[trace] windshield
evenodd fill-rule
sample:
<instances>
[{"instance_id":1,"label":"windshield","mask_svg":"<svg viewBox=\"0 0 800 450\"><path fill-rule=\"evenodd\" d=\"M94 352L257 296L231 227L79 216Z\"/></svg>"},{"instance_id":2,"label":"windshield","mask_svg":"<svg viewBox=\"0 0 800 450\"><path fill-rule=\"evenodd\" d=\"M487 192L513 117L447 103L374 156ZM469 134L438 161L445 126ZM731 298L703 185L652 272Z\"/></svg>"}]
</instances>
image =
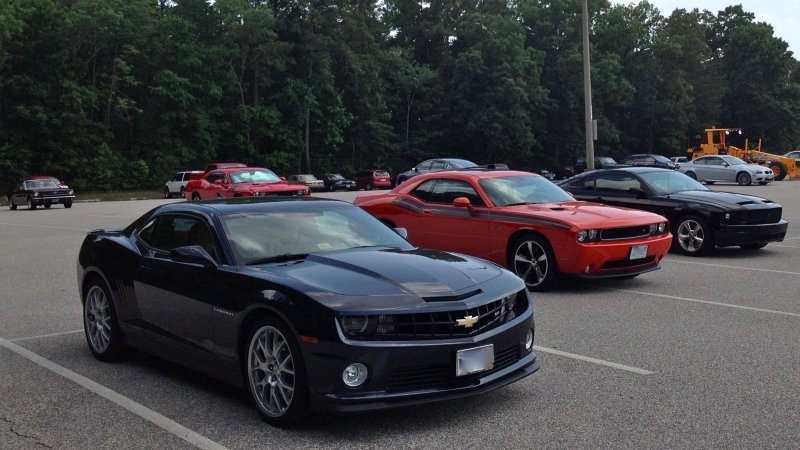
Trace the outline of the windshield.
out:
<instances>
[{"instance_id":1,"label":"windshield","mask_svg":"<svg viewBox=\"0 0 800 450\"><path fill-rule=\"evenodd\" d=\"M340 174L327 174L324 176L330 180L342 180L345 178Z\"/></svg>"},{"instance_id":2,"label":"windshield","mask_svg":"<svg viewBox=\"0 0 800 450\"><path fill-rule=\"evenodd\" d=\"M596 159L603 165L612 165L616 164L616 162L613 158L609 157L600 157Z\"/></svg>"},{"instance_id":3,"label":"windshield","mask_svg":"<svg viewBox=\"0 0 800 450\"><path fill-rule=\"evenodd\" d=\"M222 223L237 261L241 264L255 264L273 258L277 259L286 255L303 255L355 248L376 246L409 249L414 247L388 227L361 209L350 205L326 207L319 207L312 211L307 208L289 207L282 209L265 212L252 212L222 216Z\"/></svg>"},{"instance_id":4,"label":"windshield","mask_svg":"<svg viewBox=\"0 0 800 450\"><path fill-rule=\"evenodd\" d=\"M657 195L664 195L687 191L707 191L708 189L697 181L682 173L666 169L657 171L639 173L639 175L651 188Z\"/></svg>"},{"instance_id":5,"label":"windshield","mask_svg":"<svg viewBox=\"0 0 800 450\"><path fill-rule=\"evenodd\" d=\"M248 183L271 182L276 182L281 181L277 175L271 171L266 169L254 169L250 170L246 170L231 172L230 174L232 183Z\"/></svg>"},{"instance_id":6,"label":"windshield","mask_svg":"<svg viewBox=\"0 0 800 450\"><path fill-rule=\"evenodd\" d=\"M542 176L522 175L482 179L478 182L495 206L505 206L519 204L544 203L570 201L574 200L569 194Z\"/></svg>"},{"instance_id":7,"label":"windshield","mask_svg":"<svg viewBox=\"0 0 800 450\"><path fill-rule=\"evenodd\" d=\"M301 175L297 175L297 179L301 181L315 181L316 179L313 175L307 174L299 174Z\"/></svg>"},{"instance_id":8,"label":"windshield","mask_svg":"<svg viewBox=\"0 0 800 450\"><path fill-rule=\"evenodd\" d=\"M746 162L741 159L737 157L731 156L727 155L729 156L722 156L723 160L730 164L731 165L738 165L747 164Z\"/></svg>"},{"instance_id":9,"label":"windshield","mask_svg":"<svg viewBox=\"0 0 800 450\"><path fill-rule=\"evenodd\" d=\"M54 178L50 178L46 179L29 180L25 182L26 189L51 188L58 188L60 185L59 181Z\"/></svg>"}]
</instances>

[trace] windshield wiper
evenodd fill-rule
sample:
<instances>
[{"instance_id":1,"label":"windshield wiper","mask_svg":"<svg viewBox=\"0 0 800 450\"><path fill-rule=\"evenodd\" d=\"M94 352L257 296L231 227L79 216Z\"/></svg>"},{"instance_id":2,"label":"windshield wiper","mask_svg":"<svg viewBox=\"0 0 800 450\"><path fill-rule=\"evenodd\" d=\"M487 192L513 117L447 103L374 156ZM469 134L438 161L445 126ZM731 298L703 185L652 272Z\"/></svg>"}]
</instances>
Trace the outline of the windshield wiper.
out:
<instances>
[{"instance_id":1,"label":"windshield wiper","mask_svg":"<svg viewBox=\"0 0 800 450\"><path fill-rule=\"evenodd\" d=\"M503 205L504 206L515 206L524 205L533 204L536 202L516 202L518 203L514 203Z\"/></svg>"},{"instance_id":2,"label":"windshield wiper","mask_svg":"<svg viewBox=\"0 0 800 450\"><path fill-rule=\"evenodd\" d=\"M299 253L295 254L291 253L285 253L287 254L278 255L257 259L246 263L246 265L256 265L268 263L273 262L283 262L295 260L305 259L308 255L308 253Z\"/></svg>"}]
</instances>

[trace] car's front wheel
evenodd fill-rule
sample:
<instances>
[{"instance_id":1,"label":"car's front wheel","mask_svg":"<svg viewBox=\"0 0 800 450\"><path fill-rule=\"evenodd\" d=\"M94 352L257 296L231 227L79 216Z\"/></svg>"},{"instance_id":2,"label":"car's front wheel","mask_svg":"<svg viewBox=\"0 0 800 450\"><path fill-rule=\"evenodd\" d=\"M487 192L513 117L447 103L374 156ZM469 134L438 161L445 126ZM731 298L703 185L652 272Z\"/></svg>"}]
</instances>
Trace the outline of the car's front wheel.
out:
<instances>
[{"instance_id":1,"label":"car's front wheel","mask_svg":"<svg viewBox=\"0 0 800 450\"><path fill-rule=\"evenodd\" d=\"M673 233L675 247L681 252L687 255L694 256L699 256L710 252L714 245L714 241L713 234L709 226L701 217L693 215L687 215L677 220Z\"/></svg>"},{"instance_id":2,"label":"car's front wheel","mask_svg":"<svg viewBox=\"0 0 800 450\"><path fill-rule=\"evenodd\" d=\"M73 203L74 202L70 199L66 200L65 200L64 204L65 208L71 208Z\"/></svg>"},{"instance_id":3,"label":"car's front wheel","mask_svg":"<svg viewBox=\"0 0 800 450\"><path fill-rule=\"evenodd\" d=\"M687 176L695 180L697 180L697 175L693 172L690 171L685 173Z\"/></svg>"},{"instance_id":4,"label":"car's front wheel","mask_svg":"<svg viewBox=\"0 0 800 450\"><path fill-rule=\"evenodd\" d=\"M171 195L170 191L168 187L165 187L164 192L164 198L167 199L171 198L172 194Z\"/></svg>"},{"instance_id":5,"label":"car's front wheel","mask_svg":"<svg viewBox=\"0 0 800 450\"><path fill-rule=\"evenodd\" d=\"M36 209L37 205L36 204L33 200L32 197L28 197L27 200L27 205L30 210Z\"/></svg>"},{"instance_id":6,"label":"car's front wheel","mask_svg":"<svg viewBox=\"0 0 800 450\"><path fill-rule=\"evenodd\" d=\"M528 288L533 291L543 291L549 289L555 284L557 277L557 270L552 249L548 241L544 238L535 234L526 234L516 239L510 247L508 257L508 267L523 280Z\"/></svg>"},{"instance_id":7,"label":"car's front wheel","mask_svg":"<svg viewBox=\"0 0 800 450\"><path fill-rule=\"evenodd\" d=\"M264 318L255 323L249 335L246 357L246 381L252 399L265 421L276 426L284 426L296 422L307 412L308 388L302 356L296 340L288 326L278 319L272 318Z\"/></svg>"},{"instance_id":8,"label":"car's front wheel","mask_svg":"<svg viewBox=\"0 0 800 450\"><path fill-rule=\"evenodd\" d=\"M15 210L17 209L17 205L14 202L13 197L12 197L10 198L9 199L9 206L11 210Z\"/></svg>"},{"instance_id":9,"label":"car's front wheel","mask_svg":"<svg viewBox=\"0 0 800 450\"><path fill-rule=\"evenodd\" d=\"M111 297L102 281L95 280L88 287L84 301L84 329L89 347L95 357L102 361L112 361L121 357L123 352L122 333L120 329Z\"/></svg>"},{"instance_id":10,"label":"car's front wheel","mask_svg":"<svg viewBox=\"0 0 800 450\"><path fill-rule=\"evenodd\" d=\"M752 180L750 175L746 172L742 172L737 175L736 179L739 185L745 186L746 185L750 185Z\"/></svg>"}]
</instances>

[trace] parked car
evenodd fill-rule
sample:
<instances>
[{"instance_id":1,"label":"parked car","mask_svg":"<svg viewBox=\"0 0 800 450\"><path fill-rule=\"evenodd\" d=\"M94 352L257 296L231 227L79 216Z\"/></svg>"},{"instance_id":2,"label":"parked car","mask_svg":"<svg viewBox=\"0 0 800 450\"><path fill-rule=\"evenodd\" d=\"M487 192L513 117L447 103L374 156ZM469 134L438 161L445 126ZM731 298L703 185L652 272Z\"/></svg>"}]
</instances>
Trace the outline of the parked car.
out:
<instances>
[{"instance_id":1,"label":"parked car","mask_svg":"<svg viewBox=\"0 0 800 450\"><path fill-rule=\"evenodd\" d=\"M15 210L20 205L27 205L28 209L36 209L36 207L41 206L48 208L55 204L63 204L65 208L71 208L75 196L74 191L56 178L49 176L34 176L26 179L16 186L9 198L9 206L11 210Z\"/></svg>"},{"instance_id":2,"label":"parked car","mask_svg":"<svg viewBox=\"0 0 800 450\"><path fill-rule=\"evenodd\" d=\"M301 420L306 411L361 411L409 406L485 393L521 379L540 369L534 349L533 299L517 276L493 264L467 256L416 248L370 215L347 202L316 199L263 199L243 198L209 202L165 204L150 211L123 229L91 231L85 238L78 257L77 271L87 343L92 354L101 361L117 360L131 346L244 387L262 417L271 424L282 425Z\"/></svg>"},{"instance_id":3,"label":"parked car","mask_svg":"<svg viewBox=\"0 0 800 450\"><path fill-rule=\"evenodd\" d=\"M169 180L164 185L164 198L170 198L174 195L182 197L185 197L185 188L190 180L192 174L197 174L199 175L203 173L202 171L183 171L177 173Z\"/></svg>"},{"instance_id":4,"label":"parked car","mask_svg":"<svg viewBox=\"0 0 800 450\"><path fill-rule=\"evenodd\" d=\"M356 176L356 189L371 190L375 188L390 188L392 184L390 174L386 170L376 169L367 170L359 172Z\"/></svg>"},{"instance_id":5,"label":"parked car","mask_svg":"<svg viewBox=\"0 0 800 450\"><path fill-rule=\"evenodd\" d=\"M665 216L670 222L674 239L674 249L691 256L707 254L716 246L738 246L748 249L762 248L769 242L783 241L787 228L787 221L781 219L782 211L781 205L765 199L753 196L711 191L690 177L675 171L653 168L621 168L578 175L559 184L578 199L603 203L609 205L640 209Z\"/></svg>"},{"instance_id":6,"label":"parked car","mask_svg":"<svg viewBox=\"0 0 800 450\"><path fill-rule=\"evenodd\" d=\"M319 191L325 189L324 181L317 179L314 175L310 174L295 174L289 176L287 180L291 183L302 184L306 185L309 189Z\"/></svg>"},{"instance_id":7,"label":"parked car","mask_svg":"<svg viewBox=\"0 0 800 450\"><path fill-rule=\"evenodd\" d=\"M679 169L676 163L668 158L661 155L649 154L634 154L626 157L623 161L623 165L636 166L641 166L665 168L673 170Z\"/></svg>"},{"instance_id":8,"label":"parked car","mask_svg":"<svg viewBox=\"0 0 800 450\"><path fill-rule=\"evenodd\" d=\"M477 164L467 160L451 158L439 158L424 161L413 168L397 175L395 186L397 186L410 179L418 175L432 172L436 172L477 166Z\"/></svg>"},{"instance_id":9,"label":"parked car","mask_svg":"<svg viewBox=\"0 0 800 450\"><path fill-rule=\"evenodd\" d=\"M356 184L354 180L351 180L346 178L340 174L334 173L335 174L328 173L321 176L325 189L329 191L344 190L350 190L355 189Z\"/></svg>"},{"instance_id":10,"label":"parked car","mask_svg":"<svg viewBox=\"0 0 800 450\"><path fill-rule=\"evenodd\" d=\"M216 162L214 163L210 163L206 166L205 171L206 172L219 169L232 168L241 168L248 167L245 163L231 162Z\"/></svg>"},{"instance_id":11,"label":"parked car","mask_svg":"<svg viewBox=\"0 0 800 450\"><path fill-rule=\"evenodd\" d=\"M797 160L800 161L800 150L796 150L794 151L790 151L783 155L785 157L792 158Z\"/></svg>"},{"instance_id":12,"label":"parked car","mask_svg":"<svg viewBox=\"0 0 800 450\"><path fill-rule=\"evenodd\" d=\"M594 168L597 169L618 167L623 166L616 162L613 158L601 156L602 157L594 157ZM574 173L580 173L584 172L587 168L586 159L582 157L583 158L578 158L574 167Z\"/></svg>"},{"instance_id":13,"label":"parked car","mask_svg":"<svg viewBox=\"0 0 800 450\"><path fill-rule=\"evenodd\" d=\"M754 164L750 164L739 158L729 155L708 155L699 157L682 164L679 171L694 179L711 184L718 182L735 182L741 185L749 185L754 182L764 185L774 180L774 176L772 170L766 167Z\"/></svg>"},{"instance_id":14,"label":"parked car","mask_svg":"<svg viewBox=\"0 0 800 450\"><path fill-rule=\"evenodd\" d=\"M678 165L689 161L689 158L685 156L672 156L674 157L670 157L669 159Z\"/></svg>"},{"instance_id":15,"label":"parked car","mask_svg":"<svg viewBox=\"0 0 800 450\"><path fill-rule=\"evenodd\" d=\"M521 277L531 290L545 290L553 286L559 278L567 275L588 278L630 278L659 268L660 261L670 248L671 239L666 219L654 214L575 201L570 195L543 177L533 173L503 170L464 170L423 174L383 194L363 194L354 202L391 227L405 227L409 233L409 240L415 245L477 256L507 267Z\"/></svg>"},{"instance_id":16,"label":"parked car","mask_svg":"<svg viewBox=\"0 0 800 450\"><path fill-rule=\"evenodd\" d=\"M305 185L288 183L269 169L254 167L216 169L205 173L195 179L194 175L186 186L185 195L187 200L195 201L207 199L238 197L282 195L287 196L310 196L310 191Z\"/></svg>"}]
</instances>

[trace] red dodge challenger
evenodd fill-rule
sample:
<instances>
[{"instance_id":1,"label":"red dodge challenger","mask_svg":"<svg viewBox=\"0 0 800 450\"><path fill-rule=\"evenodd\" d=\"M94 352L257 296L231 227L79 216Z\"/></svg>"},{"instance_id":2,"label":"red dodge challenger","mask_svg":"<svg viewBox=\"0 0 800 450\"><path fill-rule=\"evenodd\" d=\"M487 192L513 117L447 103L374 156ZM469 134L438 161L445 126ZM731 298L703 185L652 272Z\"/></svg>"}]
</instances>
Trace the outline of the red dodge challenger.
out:
<instances>
[{"instance_id":1,"label":"red dodge challenger","mask_svg":"<svg viewBox=\"0 0 800 450\"><path fill-rule=\"evenodd\" d=\"M224 168L212 169L197 177L193 177L186 186L185 191L186 199L192 201L219 198L280 195L287 196L310 196L310 191L305 185L288 183L269 169L254 167L236 167L232 168Z\"/></svg>"},{"instance_id":2,"label":"red dodge challenger","mask_svg":"<svg viewBox=\"0 0 800 450\"><path fill-rule=\"evenodd\" d=\"M553 286L561 275L572 275L588 278L632 278L640 274L658 269L661 260L670 248L672 238L666 218L656 214L576 200L544 177L529 172L466 169L459 171L438 172L417 176L387 193L360 195L355 203L391 227L407 228L409 240L417 246L463 253L483 258L507 267L520 276L531 290L545 290Z\"/></svg>"}]
</instances>

